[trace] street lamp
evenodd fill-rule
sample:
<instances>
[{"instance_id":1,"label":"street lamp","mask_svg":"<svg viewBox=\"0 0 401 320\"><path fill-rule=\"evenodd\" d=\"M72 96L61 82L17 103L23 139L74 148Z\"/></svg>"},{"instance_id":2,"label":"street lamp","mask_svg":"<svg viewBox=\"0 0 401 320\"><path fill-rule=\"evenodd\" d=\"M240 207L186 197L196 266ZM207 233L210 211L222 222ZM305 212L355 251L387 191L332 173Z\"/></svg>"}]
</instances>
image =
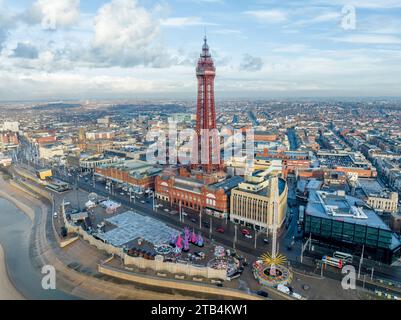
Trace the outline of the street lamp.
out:
<instances>
[{"instance_id":1,"label":"street lamp","mask_svg":"<svg viewBox=\"0 0 401 320\"><path fill-rule=\"evenodd\" d=\"M362 248L362 253L360 258L358 272L358 280L360 277L361 267L363 262L364 250L364 244Z\"/></svg>"},{"instance_id":2,"label":"street lamp","mask_svg":"<svg viewBox=\"0 0 401 320\"><path fill-rule=\"evenodd\" d=\"M199 229L203 228L202 227L202 209L200 209L199 214Z\"/></svg>"},{"instance_id":3,"label":"street lamp","mask_svg":"<svg viewBox=\"0 0 401 320\"><path fill-rule=\"evenodd\" d=\"M233 247L235 250L235 245L237 241L237 225L234 225L234 234Z\"/></svg>"},{"instance_id":4,"label":"street lamp","mask_svg":"<svg viewBox=\"0 0 401 320\"><path fill-rule=\"evenodd\" d=\"M209 227L210 239L212 235L212 219L210 216L210 229Z\"/></svg>"}]
</instances>

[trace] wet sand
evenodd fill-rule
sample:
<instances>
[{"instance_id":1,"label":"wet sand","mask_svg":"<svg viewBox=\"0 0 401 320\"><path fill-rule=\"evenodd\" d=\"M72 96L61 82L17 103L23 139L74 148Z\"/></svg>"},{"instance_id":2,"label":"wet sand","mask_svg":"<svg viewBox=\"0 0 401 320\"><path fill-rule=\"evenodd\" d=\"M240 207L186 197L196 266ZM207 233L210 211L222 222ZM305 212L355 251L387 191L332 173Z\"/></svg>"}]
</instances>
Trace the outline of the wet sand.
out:
<instances>
[{"instance_id":1,"label":"wet sand","mask_svg":"<svg viewBox=\"0 0 401 320\"><path fill-rule=\"evenodd\" d=\"M0 244L0 300L25 300L25 299L15 288L11 282L8 276L5 260L4 252L2 247Z\"/></svg>"}]
</instances>

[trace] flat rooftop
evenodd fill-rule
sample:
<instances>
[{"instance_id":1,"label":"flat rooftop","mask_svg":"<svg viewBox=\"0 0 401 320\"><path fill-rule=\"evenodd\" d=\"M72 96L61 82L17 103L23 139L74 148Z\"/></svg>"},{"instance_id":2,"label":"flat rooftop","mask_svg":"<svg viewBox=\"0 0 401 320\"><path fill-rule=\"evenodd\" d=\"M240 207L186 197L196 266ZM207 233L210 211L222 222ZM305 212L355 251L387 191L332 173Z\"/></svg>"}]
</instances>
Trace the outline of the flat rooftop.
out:
<instances>
[{"instance_id":1,"label":"flat rooftop","mask_svg":"<svg viewBox=\"0 0 401 320\"><path fill-rule=\"evenodd\" d=\"M341 196L331 193L326 193L325 197L319 197L319 191L312 190L309 195L308 203L306 209L306 213L309 215L332 220L341 221L353 224L368 226L385 230L390 230L389 228L376 213L374 210L368 208L364 202L357 198L346 195L345 196ZM355 217L352 211L352 207L360 209L362 214L360 218ZM327 208L332 210L338 215L333 215L329 214Z\"/></svg>"},{"instance_id":2,"label":"flat rooftop","mask_svg":"<svg viewBox=\"0 0 401 320\"><path fill-rule=\"evenodd\" d=\"M100 239L116 247L121 247L131 242L136 239L141 238L155 245L169 243L172 235L177 236L179 231L170 227L161 221L140 214L132 211L128 211L104 220L107 222L117 227L104 233L98 233L96 236Z\"/></svg>"},{"instance_id":3,"label":"flat rooftop","mask_svg":"<svg viewBox=\"0 0 401 320\"><path fill-rule=\"evenodd\" d=\"M208 189L212 189L215 190L219 189L223 189L226 191L228 191L238 186L238 184L244 181L244 178L240 176L234 176L230 178L229 178L217 183L207 186Z\"/></svg>"},{"instance_id":4,"label":"flat rooftop","mask_svg":"<svg viewBox=\"0 0 401 320\"><path fill-rule=\"evenodd\" d=\"M374 179L359 179L358 181L363 191L366 196L377 196L386 191L385 187L380 184L378 180Z\"/></svg>"}]
</instances>

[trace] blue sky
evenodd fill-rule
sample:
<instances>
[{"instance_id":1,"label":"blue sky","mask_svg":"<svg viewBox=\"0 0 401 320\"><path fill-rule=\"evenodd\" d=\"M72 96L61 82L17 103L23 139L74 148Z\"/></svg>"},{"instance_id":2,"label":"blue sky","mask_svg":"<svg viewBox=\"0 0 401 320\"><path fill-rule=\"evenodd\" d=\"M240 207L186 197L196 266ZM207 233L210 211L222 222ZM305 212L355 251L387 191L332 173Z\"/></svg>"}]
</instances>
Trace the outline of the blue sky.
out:
<instances>
[{"instance_id":1,"label":"blue sky","mask_svg":"<svg viewBox=\"0 0 401 320\"><path fill-rule=\"evenodd\" d=\"M216 98L256 97L261 98L319 96L401 96L401 0L308 0L304 1L244 0L68 0L0 0L0 100L41 99L68 99L159 97L189 98L194 96L196 90L194 69L200 50L205 28L217 69ZM352 25L353 11L356 19Z\"/></svg>"}]
</instances>

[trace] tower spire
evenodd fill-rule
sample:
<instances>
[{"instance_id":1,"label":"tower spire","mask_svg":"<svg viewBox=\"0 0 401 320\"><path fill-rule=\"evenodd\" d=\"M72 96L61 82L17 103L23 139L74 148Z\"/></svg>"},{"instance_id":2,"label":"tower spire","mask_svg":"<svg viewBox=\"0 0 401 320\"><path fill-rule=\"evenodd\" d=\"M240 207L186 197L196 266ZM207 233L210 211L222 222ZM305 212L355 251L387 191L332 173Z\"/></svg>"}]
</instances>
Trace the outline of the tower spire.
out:
<instances>
[{"instance_id":1,"label":"tower spire","mask_svg":"<svg viewBox=\"0 0 401 320\"><path fill-rule=\"evenodd\" d=\"M204 38L204 43L202 49L201 58L210 58L211 56L210 52L209 51L209 45L208 47L206 32Z\"/></svg>"}]
</instances>

